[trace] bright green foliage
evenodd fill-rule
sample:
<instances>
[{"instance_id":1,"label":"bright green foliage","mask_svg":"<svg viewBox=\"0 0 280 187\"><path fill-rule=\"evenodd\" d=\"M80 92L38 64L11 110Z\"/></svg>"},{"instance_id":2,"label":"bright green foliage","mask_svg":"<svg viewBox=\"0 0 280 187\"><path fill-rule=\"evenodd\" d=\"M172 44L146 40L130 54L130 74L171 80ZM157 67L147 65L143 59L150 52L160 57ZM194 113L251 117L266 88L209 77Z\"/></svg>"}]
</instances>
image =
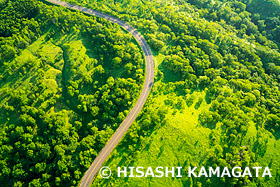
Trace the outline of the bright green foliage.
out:
<instances>
[{"instance_id":1,"label":"bright green foliage","mask_svg":"<svg viewBox=\"0 0 280 187\"><path fill-rule=\"evenodd\" d=\"M105 0L101 1L89 0L67 0L67 1L108 13L128 22L141 32L153 50L156 62L156 78L151 95L141 113L107 164L113 169L117 166L221 166L270 166L274 178L202 178L162 179L139 178L101 180L97 177L94 186L226 186L277 186L279 182L280 116L280 99L279 84L280 78L279 27L279 2L275 0L233 1L219 1L195 0L185 1ZM119 28L102 19L91 18L60 8L47 6L32 0L12 1L0 1L1 11L1 21L0 34L1 110L1 171L0 179L8 186L40 186L77 186L85 170L124 118L138 95L143 78L141 53L129 34L125 34ZM19 12L15 7L28 6L28 10Z\"/></svg>"},{"instance_id":2,"label":"bright green foliage","mask_svg":"<svg viewBox=\"0 0 280 187\"><path fill-rule=\"evenodd\" d=\"M24 0L20 1L6 1L1 3L0 18L1 16L0 38L1 47L0 66L0 179L1 186L76 186L86 170L98 153L106 143L120 123L122 119L128 112L139 95L144 76L142 53L130 34L126 33L118 26L104 20L70 11L61 7L50 6L37 1ZM116 66L112 65L112 61L117 58L121 59ZM128 74L126 66L130 66Z\"/></svg>"},{"instance_id":3,"label":"bright green foliage","mask_svg":"<svg viewBox=\"0 0 280 187\"><path fill-rule=\"evenodd\" d=\"M188 186L230 186L259 186L263 185L276 186L279 182L279 120L280 116L279 109L280 96L279 87L279 68L280 64L279 41L279 2L266 0L254 1L206 1L202 0L178 1L164 1L160 0L150 1L89 1L69 0L67 1L100 10L108 13L128 22L142 33L152 48L156 57L157 74L149 106L163 94L167 95L173 91L175 95L171 98L166 100L165 105L169 108L176 109L172 116L168 115L166 119L157 122L157 117L151 117L150 113L143 113L126 139L127 149L122 149L120 144L118 149L121 153L112 160L112 165L121 160L122 165L152 165L152 162L144 161L149 159L140 157L146 154L151 142L159 145L154 149L169 147L163 143L158 143L159 137L155 134L165 132L162 128L169 128L164 121L171 121L177 118L176 112L183 111L193 107L199 114L196 123L201 129L198 133L206 131L210 133L204 135L208 140L196 140L206 144L203 155L189 160L185 166L196 165L199 158L199 166L207 165L212 166L216 165L232 167L239 166L270 165L273 178L229 178L208 180L201 178L186 181L182 180L178 183L169 178L169 183L164 179L158 180L130 179L126 182L122 179L110 180L109 182L97 180L94 185L112 184L122 186L139 184L141 180L144 186L160 186L164 184ZM170 156L156 165L174 165ZM172 144L181 150L183 140L179 139ZM207 94L202 98L196 98L195 91L201 91ZM191 141L192 132L185 132L186 142ZM209 104L208 109L200 110L204 101ZM198 147L190 147L187 151L194 152ZM192 128L190 124L185 124L184 129ZM157 110L154 106L153 115L157 115ZM177 153L176 149L174 148L170 154ZM189 115L185 114L186 119L190 119ZM181 99L185 101L186 105L182 104ZM138 150L142 153L130 151ZM174 162L179 165L183 162ZM140 138L142 132L144 138ZM128 155L131 159L127 160Z\"/></svg>"}]
</instances>

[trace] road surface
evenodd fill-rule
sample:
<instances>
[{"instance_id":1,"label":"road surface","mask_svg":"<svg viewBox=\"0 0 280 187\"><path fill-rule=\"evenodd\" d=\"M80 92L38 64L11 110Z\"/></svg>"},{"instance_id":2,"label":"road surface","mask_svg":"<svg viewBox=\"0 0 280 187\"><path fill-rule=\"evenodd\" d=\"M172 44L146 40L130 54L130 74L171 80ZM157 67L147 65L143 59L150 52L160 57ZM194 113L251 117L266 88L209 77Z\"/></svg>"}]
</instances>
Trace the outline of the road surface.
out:
<instances>
[{"instance_id":1,"label":"road surface","mask_svg":"<svg viewBox=\"0 0 280 187\"><path fill-rule=\"evenodd\" d=\"M89 187L91 184L95 176L98 172L104 162L109 156L113 149L114 149L138 115L142 108L148 96L154 81L154 63L152 53L145 39L141 35L141 34L132 27L126 23L112 16L93 10L75 5L67 3L62 1L54 0L46 0L49 2L63 6L72 9L81 11L92 15L97 16L118 24L133 35L140 45L143 51L145 56L146 66L146 75L144 85L140 96L137 102L134 107L126 117L122 123L105 146L101 151L84 175L80 184L80 187Z\"/></svg>"}]
</instances>

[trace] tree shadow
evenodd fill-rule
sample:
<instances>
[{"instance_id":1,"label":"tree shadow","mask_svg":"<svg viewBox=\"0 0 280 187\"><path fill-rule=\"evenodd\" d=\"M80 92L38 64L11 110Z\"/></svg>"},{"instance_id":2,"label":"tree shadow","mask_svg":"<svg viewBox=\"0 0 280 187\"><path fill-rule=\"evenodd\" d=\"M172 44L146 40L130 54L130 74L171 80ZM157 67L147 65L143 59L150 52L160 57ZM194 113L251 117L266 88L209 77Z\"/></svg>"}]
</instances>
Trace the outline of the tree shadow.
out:
<instances>
[{"instance_id":1,"label":"tree shadow","mask_svg":"<svg viewBox=\"0 0 280 187\"><path fill-rule=\"evenodd\" d=\"M201 106L202 102L203 101L200 101L196 102L196 103L194 107L196 110Z\"/></svg>"},{"instance_id":2,"label":"tree shadow","mask_svg":"<svg viewBox=\"0 0 280 187\"><path fill-rule=\"evenodd\" d=\"M265 125L265 129L272 133L272 135L276 138L274 139L279 140L280 138L280 131L278 127L278 129L276 128L274 129L270 127L267 126L269 125Z\"/></svg>"},{"instance_id":3,"label":"tree shadow","mask_svg":"<svg viewBox=\"0 0 280 187\"><path fill-rule=\"evenodd\" d=\"M164 145L160 147L160 151L158 155L157 156L158 159L162 154L164 150Z\"/></svg>"},{"instance_id":4,"label":"tree shadow","mask_svg":"<svg viewBox=\"0 0 280 187\"><path fill-rule=\"evenodd\" d=\"M207 104L210 104L212 100L210 95L209 92L206 92L205 98L204 98Z\"/></svg>"},{"instance_id":5,"label":"tree shadow","mask_svg":"<svg viewBox=\"0 0 280 187\"><path fill-rule=\"evenodd\" d=\"M177 74L173 72L164 66L162 62L158 67L161 72L163 73L163 77L162 81L163 83L176 82L181 80L181 77Z\"/></svg>"},{"instance_id":6,"label":"tree shadow","mask_svg":"<svg viewBox=\"0 0 280 187\"><path fill-rule=\"evenodd\" d=\"M280 138L280 131L278 130L276 130L273 134L276 140L279 140Z\"/></svg>"}]
</instances>

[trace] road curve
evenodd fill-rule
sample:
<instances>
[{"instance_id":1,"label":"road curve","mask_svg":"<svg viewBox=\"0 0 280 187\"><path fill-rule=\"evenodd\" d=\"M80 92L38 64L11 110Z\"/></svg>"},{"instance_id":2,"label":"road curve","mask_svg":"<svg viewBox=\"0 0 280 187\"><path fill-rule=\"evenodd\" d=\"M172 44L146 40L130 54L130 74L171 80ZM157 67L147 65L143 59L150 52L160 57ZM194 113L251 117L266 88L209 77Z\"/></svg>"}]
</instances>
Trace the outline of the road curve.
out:
<instances>
[{"instance_id":1,"label":"road curve","mask_svg":"<svg viewBox=\"0 0 280 187\"><path fill-rule=\"evenodd\" d=\"M80 184L80 187L89 187L93 181L94 177L101 167L104 162L109 156L113 149L114 149L138 115L142 108L148 96L154 81L154 63L152 53L146 41L139 32L125 22L118 19L112 16L93 10L75 5L67 3L62 1L54 0L46 0L49 2L69 8L93 15L99 17L103 18L112 22L116 23L122 27L133 35L140 45L143 51L145 56L146 66L146 76L143 88L140 96L137 102L134 107L126 117L122 123L105 146L100 152L84 175Z\"/></svg>"}]
</instances>

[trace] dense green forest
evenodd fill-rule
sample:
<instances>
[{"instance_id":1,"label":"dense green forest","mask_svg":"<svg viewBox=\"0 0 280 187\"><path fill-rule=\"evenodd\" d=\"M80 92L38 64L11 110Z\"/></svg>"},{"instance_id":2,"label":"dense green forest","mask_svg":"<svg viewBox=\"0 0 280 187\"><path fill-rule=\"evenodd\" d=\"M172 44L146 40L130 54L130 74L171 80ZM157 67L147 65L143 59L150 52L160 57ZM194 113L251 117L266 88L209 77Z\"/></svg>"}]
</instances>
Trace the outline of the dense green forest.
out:
<instances>
[{"instance_id":1,"label":"dense green forest","mask_svg":"<svg viewBox=\"0 0 280 187\"><path fill-rule=\"evenodd\" d=\"M106 164L113 170L117 166L172 166L227 166L231 168L237 166L270 166L273 178L198 178L162 179L140 178L119 179L114 177L107 180L97 177L93 186L237 186L279 186L280 180L280 83L280 10L279 1L273 0L234 1L174 0L168 1L156 0L66 0L72 3L102 11L124 20L141 32L153 50L156 62L156 78L152 92L140 115ZM63 8L47 5L45 1L25 0L0 0L0 99L0 138L1 152L0 182L8 186L76 186L85 171L133 105L140 91L144 75L142 54L132 37L110 22Z\"/></svg>"},{"instance_id":2,"label":"dense green forest","mask_svg":"<svg viewBox=\"0 0 280 187\"><path fill-rule=\"evenodd\" d=\"M39 1L27 0L1 1L0 8L0 93L0 180L1 186L76 186L86 170L127 114L129 110L137 99L141 89L144 76L144 63L141 51L131 34L125 33L120 27L105 20L71 11L61 7L46 5Z\"/></svg>"},{"instance_id":3,"label":"dense green forest","mask_svg":"<svg viewBox=\"0 0 280 187\"><path fill-rule=\"evenodd\" d=\"M121 1L67 0L69 2L106 12L128 22L142 33L152 48L157 62L157 75L152 94L147 104L137 121L127 134L125 139L107 163L111 167L132 165L137 166L182 165L186 167L191 166L227 166L231 168L235 166L270 166L273 178L224 178L158 179L142 179L131 178L127 180L119 179L102 180L97 178L92 186L114 185L118 186L135 185L149 186L174 185L181 186L230 186L278 186L280 181L279 139L280 117L280 94L279 90L280 72L279 34L280 24L280 8L279 1L268 1L264 0L250 1L204 1L200 0L180 1L164 1L160 0L150 1ZM167 133L169 138L162 140Z\"/></svg>"}]
</instances>

